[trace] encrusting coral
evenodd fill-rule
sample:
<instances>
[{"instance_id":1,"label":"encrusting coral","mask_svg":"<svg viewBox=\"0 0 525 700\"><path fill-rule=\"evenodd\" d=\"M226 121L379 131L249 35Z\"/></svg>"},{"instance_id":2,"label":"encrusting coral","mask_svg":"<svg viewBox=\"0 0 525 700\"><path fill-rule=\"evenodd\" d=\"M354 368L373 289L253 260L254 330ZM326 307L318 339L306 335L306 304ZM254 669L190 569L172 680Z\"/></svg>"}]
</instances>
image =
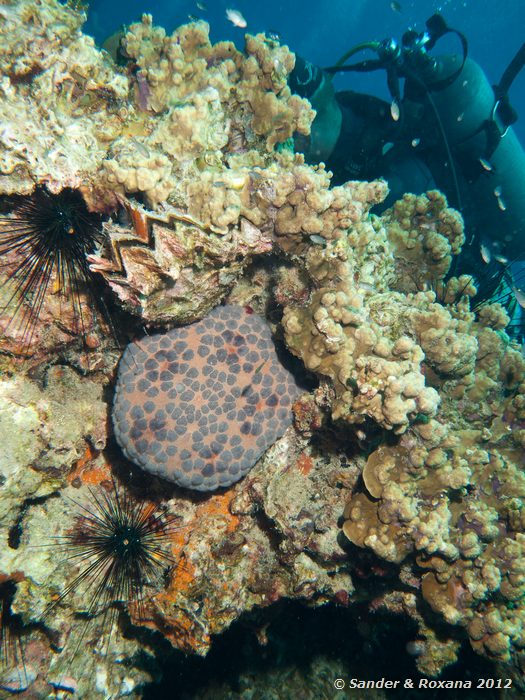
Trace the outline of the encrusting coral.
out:
<instances>
[{"instance_id":1,"label":"encrusting coral","mask_svg":"<svg viewBox=\"0 0 525 700\"><path fill-rule=\"evenodd\" d=\"M97 361L87 366L74 356L74 330L52 294L35 327L33 359L26 370L15 363L20 339L7 332L1 343L0 424L10 456L0 459L2 506L0 513L0 579L17 587L11 606L26 631L25 650L33 694L74 690L77 698L139 696L148 674L137 663L137 649L155 653L156 637L140 642L133 631L108 633L98 615L89 624L75 613L88 609L78 590L61 597L78 574L74 562L59 560L51 546L39 547L50 532L67 540L76 521L70 499L89 509L90 488L104 490L117 473L130 497L158 503L178 525L168 540L175 566L153 587L139 612L132 603L121 608L126 621L158 630L178 649L205 655L213 639L243 614L288 597L315 605L369 600L370 611L385 610L410 617L418 625L417 666L434 677L455 660L462 638L521 683L517 668L525 668L524 541L525 360L504 330L509 318L501 305L485 303L473 312L470 301L477 291L471 277L445 278L464 241L462 222L439 192L406 196L380 217L370 212L388 194L385 182L351 182L332 188L325 166L311 167L293 149L293 133L307 133L314 114L308 102L290 94L286 81L295 59L288 49L262 35L247 37L244 54L227 41L211 45L205 22L187 24L169 36L147 16L129 28L121 40L122 68L80 31L82 15L57 1L7 0L0 7L0 122L0 188L2 212L9 216L9 194L30 194L37 185L57 193L68 187L81 193L89 210L104 215L105 243L89 255L90 269L100 272L118 304L154 331L130 348L162 347L163 338L175 340L174 352L186 352L179 338L234 312L254 322L270 347L270 328L295 356L312 390L299 395L293 376L281 369L271 347L271 368L256 359L245 369L209 377L232 387L226 424L217 436L233 438L234 418L242 435L253 385L262 385L271 404L270 375L286 388L264 417L271 424L264 441L240 445L246 464L225 460L227 479L209 478L206 488L229 484L228 490L198 496L122 463L107 425L117 353L106 353L103 339L93 339ZM123 361L114 410L115 433L128 457L162 472L162 444L144 460L136 458L145 419L124 402L135 398L127 380L151 373L143 392L173 390L149 357L129 349ZM152 392L143 403L161 443L178 425L162 426L164 397ZM208 460L205 419L188 450ZM170 411L188 421L190 403L207 385L205 381ZM346 550L341 546L339 520L343 514ZM270 411L284 411L275 427ZM262 418L256 403L253 427ZM2 309L0 327L8 326Z\"/></svg>"},{"instance_id":2,"label":"encrusting coral","mask_svg":"<svg viewBox=\"0 0 525 700\"><path fill-rule=\"evenodd\" d=\"M108 57L95 49L93 39L78 31L84 19L81 14L69 11L58 2L40 3L27 1L3 3L0 9L0 35L3 48L0 57L0 113L2 125L0 135L0 192L4 194L30 194L37 184L45 184L51 192L58 192L65 187L80 188L106 157L108 145L122 129L121 111L127 107L128 80L115 71Z\"/></svg>"}]
</instances>

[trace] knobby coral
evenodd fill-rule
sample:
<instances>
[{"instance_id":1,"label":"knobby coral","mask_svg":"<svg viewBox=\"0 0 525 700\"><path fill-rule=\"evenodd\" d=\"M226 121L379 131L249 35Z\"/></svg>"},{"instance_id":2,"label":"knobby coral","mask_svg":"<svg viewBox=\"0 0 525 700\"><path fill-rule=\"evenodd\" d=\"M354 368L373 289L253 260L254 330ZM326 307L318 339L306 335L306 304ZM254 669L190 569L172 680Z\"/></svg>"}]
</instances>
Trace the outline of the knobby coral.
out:
<instances>
[{"instance_id":1,"label":"knobby coral","mask_svg":"<svg viewBox=\"0 0 525 700\"><path fill-rule=\"evenodd\" d=\"M347 501L343 531L352 544L372 552L379 558L402 566L401 582L409 581L444 622L463 627L475 649L495 659L522 664L525 610L520 603L523 589L522 542L523 461L524 457L523 404L525 361L521 352L502 331L508 319L499 305L487 305L473 313L469 300L476 292L471 278L445 280L453 254L458 252L464 238L460 217L446 207L444 197L435 191L418 198L408 194L380 219L368 216L366 202L374 202L371 191L362 199L364 185L355 183L354 201L364 201L346 232L334 241L331 235L304 255L305 269L313 282L308 303L290 303L284 310L283 325L288 346L312 370L328 380L329 391L300 402L303 425L305 416L314 424L328 412L336 424L346 424L361 446L382 441L378 427L401 436L372 449L362 470L363 489L355 489ZM429 640L416 662L423 673L435 674L457 657L458 644L432 645L435 635L425 618L414 614L413 604L400 606L398 597L390 591L374 605L413 616L418 622L421 637ZM285 244L288 251L301 251L305 238L297 234Z\"/></svg>"}]
</instances>

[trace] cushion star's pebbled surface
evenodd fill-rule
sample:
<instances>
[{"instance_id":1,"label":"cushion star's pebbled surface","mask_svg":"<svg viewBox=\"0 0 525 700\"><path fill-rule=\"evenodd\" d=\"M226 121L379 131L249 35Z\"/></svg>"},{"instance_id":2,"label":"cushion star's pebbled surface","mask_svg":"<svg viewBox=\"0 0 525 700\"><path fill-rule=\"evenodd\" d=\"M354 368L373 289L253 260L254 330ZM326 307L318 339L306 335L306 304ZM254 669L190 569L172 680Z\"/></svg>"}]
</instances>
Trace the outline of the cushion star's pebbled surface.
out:
<instances>
[{"instance_id":1,"label":"cushion star's pebbled surface","mask_svg":"<svg viewBox=\"0 0 525 700\"><path fill-rule=\"evenodd\" d=\"M301 392L294 379L278 359L269 328L262 318L238 306L223 306L215 308L203 321L133 342L126 349L120 362L112 415L116 438L127 457L145 470L191 489L209 491L235 483L249 471L266 449L278 439L292 422L291 404Z\"/></svg>"}]
</instances>

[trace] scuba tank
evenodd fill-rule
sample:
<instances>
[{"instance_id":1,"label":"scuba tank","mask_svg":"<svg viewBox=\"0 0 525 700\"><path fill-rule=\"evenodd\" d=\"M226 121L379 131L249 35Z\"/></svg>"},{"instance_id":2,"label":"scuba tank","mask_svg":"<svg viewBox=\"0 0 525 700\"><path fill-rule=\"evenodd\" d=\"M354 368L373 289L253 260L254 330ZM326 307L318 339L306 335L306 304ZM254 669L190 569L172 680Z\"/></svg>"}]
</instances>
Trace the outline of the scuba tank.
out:
<instances>
[{"instance_id":1,"label":"scuba tank","mask_svg":"<svg viewBox=\"0 0 525 700\"><path fill-rule=\"evenodd\" d=\"M451 162L437 143L427 163L438 187L449 194L450 203L460 209L469 228L479 237L498 242L500 251L506 257L514 257L518 250L525 250L525 153L511 126L501 120L494 90L480 66L470 58L465 58L458 72L459 56L441 56L436 59L435 77L441 83L444 76L455 74L454 80L445 86L434 90L429 88L433 105L430 112L436 111L455 165L458 192L452 192ZM422 145L436 140L434 119L427 113L429 126L422 131ZM417 103L412 102L410 79L406 82L403 104L409 113L417 110ZM427 134L430 129L434 135Z\"/></svg>"},{"instance_id":2,"label":"scuba tank","mask_svg":"<svg viewBox=\"0 0 525 700\"><path fill-rule=\"evenodd\" d=\"M334 151L342 125L342 115L337 102L334 88L330 77L320 68L306 61L296 54L295 66L289 78L289 86L292 91L308 99L316 112L315 125L308 137L299 134L295 134L295 142L297 150L305 153L309 162L326 162Z\"/></svg>"}]
</instances>

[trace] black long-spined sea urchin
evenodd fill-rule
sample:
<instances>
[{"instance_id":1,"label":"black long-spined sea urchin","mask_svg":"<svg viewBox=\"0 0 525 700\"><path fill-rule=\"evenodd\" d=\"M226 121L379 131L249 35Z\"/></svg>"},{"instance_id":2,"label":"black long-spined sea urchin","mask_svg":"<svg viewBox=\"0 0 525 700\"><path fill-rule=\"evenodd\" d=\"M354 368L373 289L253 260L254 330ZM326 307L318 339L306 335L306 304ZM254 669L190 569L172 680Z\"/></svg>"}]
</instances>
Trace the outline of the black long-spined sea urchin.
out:
<instances>
[{"instance_id":1,"label":"black long-spined sea urchin","mask_svg":"<svg viewBox=\"0 0 525 700\"><path fill-rule=\"evenodd\" d=\"M23 691L29 683L21 632L23 628L18 617L14 615L11 608L16 588L14 581L9 580L0 584L0 686L14 693Z\"/></svg>"},{"instance_id":2,"label":"black long-spined sea urchin","mask_svg":"<svg viewBox=\"0 0 525 700\"><path fill-rule=\"evenodd\" d=\"M0 267L8 271L3 284L9 286L10 293L2 311L12 308L9 325L16 321L20 326L25 346L30 344L47 295L52 292L67 299L72 308L75 330L85 337L82 295L87 293L93 305L111 325L106 309L98 289L98 276L90 270L87 255L96 251L104 240L100 217L89 212L80 191L67 188L55 195L40 186L31 195L21 198L11 215L0 217Z\"/></svg>"},{"instance_id":3,"label":"black long-spined sea urchin","mask_svg":"<svg viewBox=\"0 0 525 700\"><path fill-rule=\"evenodd\" d=\"M171 535L175 528L176 516L168 514L154 503L137 499L113 481L110 488L89 489L89 502L86 506L77 500L69 499L77 507L72 526L63 536L54 537L52 542L45 545L64 553L60 569L69 570L68 564L75 564L78 572L51 604L43 611L42 620L46 623L64 600L75 594L76 618L84 619L84 623L69 636L68 643L69 652L63 657L62 675L57 674L56 687L63 687L72 681L69 677L73 659L86 650L84 641L97 618L99 632L95 640L89 637L89 645L95 644L93 651L104 638L102 653L106 656L110 653L112 636L122 611L130 610L135 621L146 620L145 605L148 599L165 588L167 572L176 563L171 553Z\"/></svg>"},{"instance_id":4,"label":"black long-spined sea urchin","mask_svg":"<svg viewBox=\"0 0 525 700\"><path fill-rule=\"evenodd\" d=\"M70 532L56 539L60 548L65 550L67 560L80 565L79 573L47 610L46 614L82 585L88 604L85 612L90 616L102 611L106 615L108 610L117 603L136 604L139 619L143 619L143 606L146 595L146 587L152 587L155 592L161 588L164 574L175 562L170 552L170 535L175 528L175 517L164 514L155 504L137 500L113 483L112 490L90 491L92 504L88 507L74 501L79 510Z\"/></svg>"}]
</instances>

